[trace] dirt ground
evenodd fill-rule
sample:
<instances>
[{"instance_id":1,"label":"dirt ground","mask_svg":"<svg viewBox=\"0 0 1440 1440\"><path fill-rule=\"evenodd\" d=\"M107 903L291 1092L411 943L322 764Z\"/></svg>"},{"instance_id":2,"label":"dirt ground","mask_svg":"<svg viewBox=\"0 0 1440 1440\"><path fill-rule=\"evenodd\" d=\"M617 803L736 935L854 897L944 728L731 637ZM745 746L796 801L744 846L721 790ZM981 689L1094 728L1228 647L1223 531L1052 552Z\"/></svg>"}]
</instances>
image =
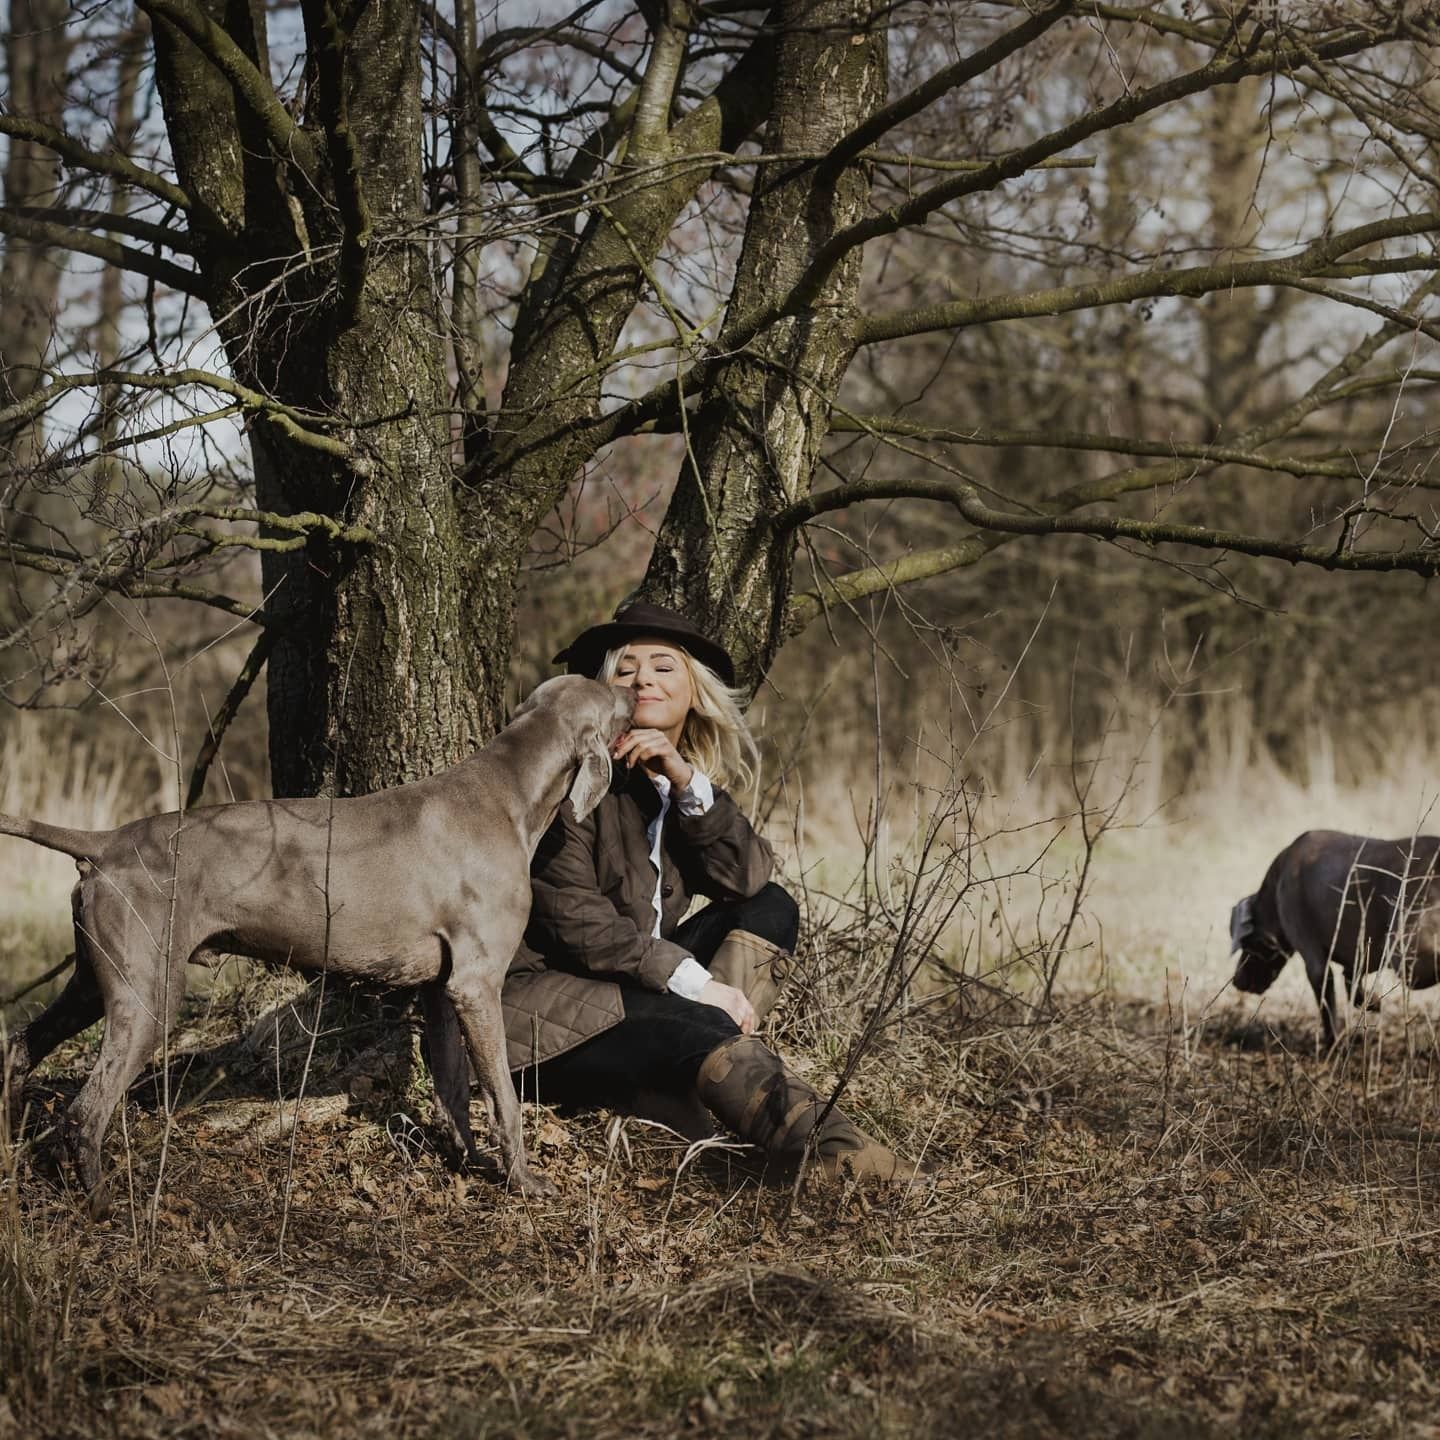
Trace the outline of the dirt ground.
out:
<instances>
[{"instance_id":1,"label":"dirt ground","mask_svg":"<svg viewBox=\"0 0 1440 1440\"><path fill-rule=\"evenodd\" d=\"M317 1054L299 1127L288 1132L272 1069L231 1041L212 1003L172 1065L168 1121L157 1074L135 1090L109 1141L119 1203L111 1220L92 1226L46 1161L48 1117L83 1078L92 1035L52 1060L26 1092L31 1114L0 1189L0 1433L64 1436L910 1436L1440 1436L1437 1177L1436 1034L1423 1016L1391 1014L1330 1061L1315 1057L1313 1019L1300 1013L1262 1025L1241 1009L1216 1006L1197 1024L1166 1004L1102 996L1044 1015L966 989L916 1011L865 1057L848 1106L879 1133L940 1166L932 1188L901 1194L814 1183L792 1190L758 1187L742 1154L717 1145L698 1151L643 1121L527 1110L527 1141L560 1197L530 1204L483 1177L450 1174L425 1138L423 1078L350 1072L342 1090Z\"/></svg>"}]
</instances>

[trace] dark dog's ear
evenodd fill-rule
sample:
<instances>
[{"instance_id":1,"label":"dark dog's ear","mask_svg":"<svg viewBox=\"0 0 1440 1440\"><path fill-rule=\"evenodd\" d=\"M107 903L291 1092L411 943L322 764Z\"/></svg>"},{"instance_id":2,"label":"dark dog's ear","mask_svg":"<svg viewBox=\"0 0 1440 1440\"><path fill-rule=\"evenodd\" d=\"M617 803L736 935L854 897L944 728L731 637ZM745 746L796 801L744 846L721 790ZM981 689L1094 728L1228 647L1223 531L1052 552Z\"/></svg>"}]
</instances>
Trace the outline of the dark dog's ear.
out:
<instances>
[{"instance_id":1,"label":"dark dog's ear","mask_svg":"<svg viewBox=\"0 0 1440 1440\"><path fill-rule=\"evenodd\" d=\"M1256 896L1250 895L1242 899L1233 907L1230 918L1231 955L1244 948L1248 940L1255 934L1256 924L1254 912Z\"/></svg>"},{"instance_id":2,"label":"dark dog's ear","mask_svg":"<svg viewBox=\"0 0 1440 1440\"><path fill-rule=\"evenodd\" d=\"M578 771L569 792L569 798L577 821L583 821L596 807L610 789L612 774L612 765L607 737L598 726L581 739Z\"/></svg>"}]
</instances>

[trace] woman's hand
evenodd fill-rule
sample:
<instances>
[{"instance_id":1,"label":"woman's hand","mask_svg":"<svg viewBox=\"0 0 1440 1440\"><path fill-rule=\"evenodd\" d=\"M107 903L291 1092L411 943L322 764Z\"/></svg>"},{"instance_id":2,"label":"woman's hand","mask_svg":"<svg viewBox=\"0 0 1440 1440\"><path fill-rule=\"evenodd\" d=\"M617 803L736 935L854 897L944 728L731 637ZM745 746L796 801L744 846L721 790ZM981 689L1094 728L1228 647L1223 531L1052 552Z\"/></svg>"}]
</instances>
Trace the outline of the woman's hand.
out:
<instances>
[{"instance_id":1,"label":"woman's hand","mask_svg":"<svg viewBox=\"0 0 1440 1440\"><path fill-rule=\"evenodd\" d=\"M650 774L663 774L677 790L687 788L695 770L679 753L672 742L661 730L637 728L628 731L617 740L612 748L612 756L617 762L622 761L632 769L638 761Z\"/></svg>"},{"instance_id":2,"label":"woman's hand","mask_svg":"<svg viewBox=\"0 0 1440 1440\"><path fill-rule=\"evenodd\" d=\"M741 990L713 979L705 984L698 998L700 1003L713 1005L725 1011L738 1026L743 1034L751 1034L756 1030L757 1019L754 1009L749 1000Z\"/></svg>"}]
</instances>

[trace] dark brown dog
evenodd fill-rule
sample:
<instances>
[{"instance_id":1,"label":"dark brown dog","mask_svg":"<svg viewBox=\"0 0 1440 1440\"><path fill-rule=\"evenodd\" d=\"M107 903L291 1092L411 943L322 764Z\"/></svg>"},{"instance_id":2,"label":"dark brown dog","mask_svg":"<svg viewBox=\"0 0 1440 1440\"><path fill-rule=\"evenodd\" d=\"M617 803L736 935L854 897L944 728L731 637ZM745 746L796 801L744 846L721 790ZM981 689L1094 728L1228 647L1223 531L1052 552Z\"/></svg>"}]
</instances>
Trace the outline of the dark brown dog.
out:
<instances>
[{"instance_id":1,"label":"dark brown dog","mask_svg":"<svg viewBox=\"0 0 1440 1440\"><path fill-rule=\"evenodd\" d=\"M1353 1002L1361 978L1388 963L1411 988L1432 987L1440 977L1440 838L1428 836L1383 840L1330 831L1307 831L1285 848L1270 865L1259 891L1234 905L1230 921L1232 953L1239 952L1233 982L1242 992L1263 993L1271 986L1292 954L1299 950L1319 1006L1323 1041L1328 1050L1336 1039L1336 1004L1332 962L1340 967Z\"/></svg>"}]
</instances>

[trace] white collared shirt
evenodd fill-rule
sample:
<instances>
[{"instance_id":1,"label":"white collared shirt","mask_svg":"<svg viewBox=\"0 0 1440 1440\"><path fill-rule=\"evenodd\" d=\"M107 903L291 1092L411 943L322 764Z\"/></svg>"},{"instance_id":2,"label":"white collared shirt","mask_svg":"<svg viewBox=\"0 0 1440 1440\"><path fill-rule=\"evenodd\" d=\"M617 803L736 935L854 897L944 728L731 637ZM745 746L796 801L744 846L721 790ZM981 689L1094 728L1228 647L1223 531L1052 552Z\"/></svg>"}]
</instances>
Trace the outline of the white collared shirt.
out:
<instances>
[{"instance_id":1,"label":"white collared shirt","mask_svg":"<svg viewBox=\"0 0 1440 1440\"><path fill-rule=\"evenodd\" d=\"M655 917L652 934L659 938L663 913L661 846L663 826L671 805L672 785L664 774L651 774L650 778L661 799L660 810L647 828L651 861L656 871L656 882L652 901ZM693 767L689 785L675 793L674 800L681 814L694 816L706 813L714 803L713 784L707 776ZM713 978L708 970L691 956L686 956L669 978L666 988L683 998L697 1001L705 985Z\"/></svg>"}]
</instances>

